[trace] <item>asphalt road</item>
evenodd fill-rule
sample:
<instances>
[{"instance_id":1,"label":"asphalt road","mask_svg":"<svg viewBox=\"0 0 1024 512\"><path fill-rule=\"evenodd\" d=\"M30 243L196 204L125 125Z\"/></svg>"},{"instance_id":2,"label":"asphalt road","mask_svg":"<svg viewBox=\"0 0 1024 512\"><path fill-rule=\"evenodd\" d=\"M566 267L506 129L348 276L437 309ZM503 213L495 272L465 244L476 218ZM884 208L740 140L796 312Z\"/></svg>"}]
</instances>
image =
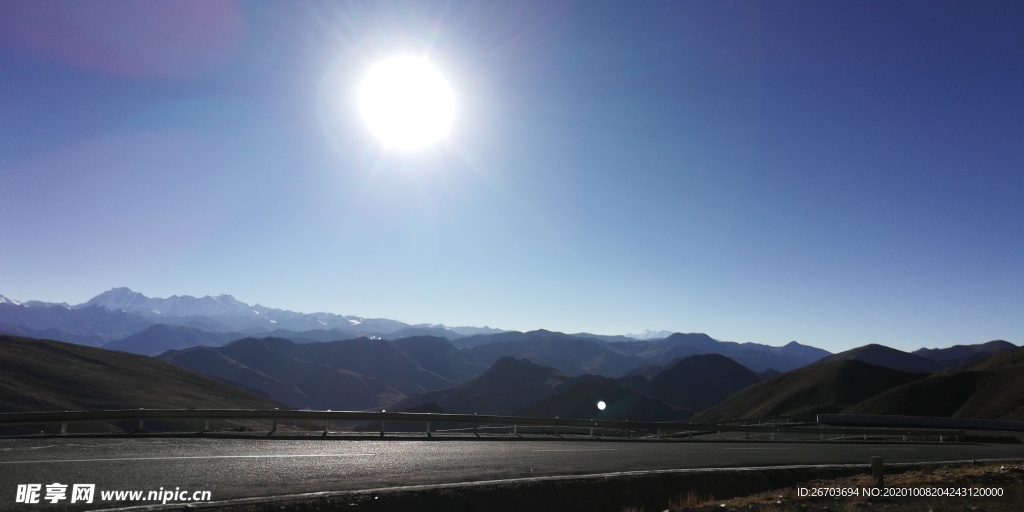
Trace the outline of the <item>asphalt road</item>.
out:
<instances>
[{"instance_id":1,"label":"asphalt road","mask_svg":"<svg viewBox=\"0 0 1024 512\"><path fill-rule=\"evenodd\" d=\"M101 490L142 490L173 489L210 491L213 501L249 497L529 477L715 467L869 463L872 456L882 456L887 463L1012 458L1024 459L1024 445L916 444L884 443L789 443L604 441L600 442L559 441L437 440L330 440L135 438L41 438L0 440L0 510L43 510L50 504L28 505L16 503L18 484L42 484L66 484L96 484L97 499Z\"/></svg>"}]
</instances>

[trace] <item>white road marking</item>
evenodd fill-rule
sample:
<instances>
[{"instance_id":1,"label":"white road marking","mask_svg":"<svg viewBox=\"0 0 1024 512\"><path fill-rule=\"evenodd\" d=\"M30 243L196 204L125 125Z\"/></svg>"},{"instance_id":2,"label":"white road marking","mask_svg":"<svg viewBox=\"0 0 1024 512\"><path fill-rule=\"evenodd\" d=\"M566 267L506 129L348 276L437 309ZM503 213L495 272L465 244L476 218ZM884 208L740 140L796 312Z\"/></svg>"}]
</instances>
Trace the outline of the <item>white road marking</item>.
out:
<instances>
[{"instance_id":1,"label":"white road marking","mask_svg":"<svg viewBox=\"0 0 1024 512\"><path fill-rule=\"evenodd\" d=\"M535 449L531 451L536 452L578 452L601 451L619 451L619 449L611 448L591 448L589 449Z\"/></svg>"},{"instance_id":2,"label":"white road marking","mask_svg":"<svg viewBox=\"0 0 1024 512\"><path fill-rule=\"evenodd\" d=\"M0 461L0 464L18 464L51 463L92 462L123 461L159 461L182 460L211 459L254 458L286 458L339 457L372 456L377 454L371 453L340 453L336 454L289 454L267 455L231 455L209 456L188 456L166 457L145 457L121 458L68 459L12 461Z\"/></svg>"},{"instance_id":3,"label":"white road marking","mask_svg":"<svg viewBox=\"0 0 1024 512\"><path fill-rule=\"evenodd\" d=\"M784 447L725 447L722 449L729 450L789 450L792 448Z\"/></svg>"},{"instance_id":4,"label":"white road marking","mask_svg":"<svg viewBox=\"0 0 1024 512\"><path fill-rule=\"evenodd\" d=\"M58 446L56 445L46 445L42 446L36 446L22 447L4 448L0 448L0 451L10 451L29 450L33 450L51 448Z\"/></svg>"}]
</instances>

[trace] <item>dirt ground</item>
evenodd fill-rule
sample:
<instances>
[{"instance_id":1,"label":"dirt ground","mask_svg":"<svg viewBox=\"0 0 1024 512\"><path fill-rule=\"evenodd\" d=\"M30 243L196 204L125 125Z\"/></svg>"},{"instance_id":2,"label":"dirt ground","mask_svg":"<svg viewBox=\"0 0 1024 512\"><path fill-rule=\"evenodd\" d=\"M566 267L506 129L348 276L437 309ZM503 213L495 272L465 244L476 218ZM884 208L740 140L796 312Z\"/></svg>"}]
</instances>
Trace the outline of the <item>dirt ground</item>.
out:
<instances>
[{"instance_id":1,"label":"dirt ground","mask_svg":"<svg viewBox=\"0 0 1024 512\"><path fill-rule=\"evenodd\" d=\"M717 501L710 497L691 494L679 496L669 503L668 511L722 511L768 512L785 511L809 512L814 511L849 512L884 511L914 512L941 511L1018 512L1024 510L1024 465L1017 463L983 463L955 466L928 466L885 476L884 490L873 491L874 479L868 474L832 480L818 480L751 496ZM829 494L825 496L812 496L815 492ZM628 510L623 512L641 512Z\"/></svg>"}]
</instances>

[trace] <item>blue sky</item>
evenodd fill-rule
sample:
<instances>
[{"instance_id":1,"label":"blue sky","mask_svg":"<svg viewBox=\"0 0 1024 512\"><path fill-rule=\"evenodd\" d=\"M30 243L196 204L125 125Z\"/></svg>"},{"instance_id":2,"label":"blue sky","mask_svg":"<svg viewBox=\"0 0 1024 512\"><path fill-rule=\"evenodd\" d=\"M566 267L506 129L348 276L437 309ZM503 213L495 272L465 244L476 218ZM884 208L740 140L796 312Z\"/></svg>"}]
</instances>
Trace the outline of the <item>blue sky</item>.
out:
<instances>
[{"instance_id":1,"label":"blue sky","mask_svg":"<svg viewBox=\"0 0 1024 512\"><path fill-rule=\"evenodd\" d=\"M616 334L651 329L707 333L718 339L780 344L793 340L837 351L873 342L909 349L1004 339L1024 343L1024 6L1018 2L560 2L270 2L78 3L12 1L0 5L0 293L16 299L80 302L114 286L128 286L149 296L231 294L246 302L307 312L320 311L421 322ZM356 115L355 88L368 65L389 55L428 54L456 90L457 114L447 142L413 154L384 150Z\"/></svg>"}]
</instances>

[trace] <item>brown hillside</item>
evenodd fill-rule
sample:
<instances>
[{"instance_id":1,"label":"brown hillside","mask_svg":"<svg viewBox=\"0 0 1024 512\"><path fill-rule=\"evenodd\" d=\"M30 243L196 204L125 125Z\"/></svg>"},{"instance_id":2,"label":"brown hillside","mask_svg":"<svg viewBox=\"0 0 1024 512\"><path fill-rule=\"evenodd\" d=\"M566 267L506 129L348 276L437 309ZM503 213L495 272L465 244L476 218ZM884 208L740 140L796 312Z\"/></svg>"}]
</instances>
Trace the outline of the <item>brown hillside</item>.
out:
<instances>
[{"instance_id":1,"label":"brown hillside","mask_svg":"<svg viewBox=\"0 0 1024 512\"><path fill-rule=\"evenodd\" d=\"M190 372L173 365L149 357L54 341L0 335L0 412L124 409L147 408L224 408L269 409L285 406L279 403L217 380Z\"/></svg>"},{"instance_id":2,"label":"brown hillside","mask_svg":"<svg viewBox=\"0 0 1024 512\"><path fill-rule=\"evenodd\" d=\"M743 418L794 416L836 412L892 388L923 378L926 374L906 372L874 365L855 360L839 360L805 367L790 371L740 390L722 402L692 418L693 422L709 422Z\"/></svg>"},{"instance_id":3,"label":"brown hillside","mask_svg":"<svg viewBox=\"0 0 1024 512\"><path fill-rule=\"evenodd\" d=\"M852 414L885 414L989 419L1013 421L1024 421L1024 347L999 353L967 366L946 371L889 390L843 411Z\"/></svg>"}]
</instances>

